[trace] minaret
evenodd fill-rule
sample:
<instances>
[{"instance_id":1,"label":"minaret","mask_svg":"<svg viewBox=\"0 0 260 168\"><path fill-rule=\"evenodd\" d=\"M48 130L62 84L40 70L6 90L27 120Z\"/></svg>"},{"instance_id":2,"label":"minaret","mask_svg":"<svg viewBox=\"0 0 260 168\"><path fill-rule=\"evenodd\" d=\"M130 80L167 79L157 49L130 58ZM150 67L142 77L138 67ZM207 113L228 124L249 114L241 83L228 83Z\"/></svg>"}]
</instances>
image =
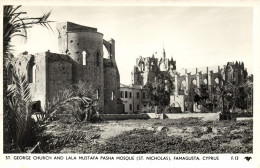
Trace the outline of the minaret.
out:
<instances>
[{"instance_id":1,"label":"minaret","mask_svg":"<svg viewBox=\"0 0 260 168\"><path fill-rule=\"evenodd\" d=\"M163 47L163 60L166 60L166 54L164 46Z\"/></svg>"},{"instance_id":2,"label":"minaret","mask_svg":"<svg viewBox=\"0 0 260 168\"><path fill-rule=\"evenodd\" d=\"M163 53L162 62L162 66L160 67L162 71L166 71L168 68L168 62L166 58L166 54L164 46L163 47Z\"/></svg>"}]
</instances>

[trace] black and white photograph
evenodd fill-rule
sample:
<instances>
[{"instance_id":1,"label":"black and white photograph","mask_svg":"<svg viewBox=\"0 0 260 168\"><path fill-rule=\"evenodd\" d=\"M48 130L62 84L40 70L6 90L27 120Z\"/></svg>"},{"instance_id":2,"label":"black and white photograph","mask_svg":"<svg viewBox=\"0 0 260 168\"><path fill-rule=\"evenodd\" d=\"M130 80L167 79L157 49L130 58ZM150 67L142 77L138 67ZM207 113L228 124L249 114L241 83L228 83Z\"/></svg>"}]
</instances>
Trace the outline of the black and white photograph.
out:
<instances>
[{"instance_id":1,"label":"black and white photograph","mask_svg":"<svg viewBox=\"0 0 260 168\"><path fill-rule=\"evenodd\" d=\"M239 161L249 162L255 149L253 131L254 118L256 110L254 100L255 82L254 31L254 8L250 6L200 6L128 5L119 6L115 5L39 5L7 4L2 6L3 20L3 126L3 154L27 154L43 154L53 160L56 156L48 154L71 154L72 158L77 154L105 154L103 160L114 160L115 154L122 154L130 160L133 154L142 154L148 160L147 154L170 154L151 156L150 160L202 160L201 154L209 154L208 160L218 160L221 154L233 154L236 161L236 154L244 154Z\"/></svg>"}]
</instances>

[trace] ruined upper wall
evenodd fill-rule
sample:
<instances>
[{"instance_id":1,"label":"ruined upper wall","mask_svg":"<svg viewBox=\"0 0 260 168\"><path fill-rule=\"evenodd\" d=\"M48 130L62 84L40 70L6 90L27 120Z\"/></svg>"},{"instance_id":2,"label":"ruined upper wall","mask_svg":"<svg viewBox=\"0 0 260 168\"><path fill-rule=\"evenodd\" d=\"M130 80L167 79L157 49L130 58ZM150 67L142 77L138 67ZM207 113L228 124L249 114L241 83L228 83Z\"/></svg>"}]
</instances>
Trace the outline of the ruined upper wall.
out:
<instances>
[{"instance_id":1,"label":"ruined upper wall","mask_svg":"<svg viewBox=\"0 0 260 168\"><path fill-rule=\"evenodd\" d=\"M63 23L58 23L57 26L58 29L64 26L66 26L68 32L69 31L82 31L93 32L97 32L97 28L90 27L77 24L70 22L61 22Z\"/></svg>"},{"instance_id":2,"label":"ruined upper wall","mask_svg":"<svg viewBox=\"0 0 260 168\"><path fill-rule=\"evenodd\" d=\"M78 25L70 22L64 22L62 23L57 24L57 29L59 33L58 39L58 43L59 49L62 54L64 54L68 55L77 62L81 64L82 64L83 60L82 61L83 55L81 54L85 51L91 53L100 52L103 57L103 34L99 33L96 28L93 28L85 26Z\"/></svg>"},{"instance_id":3,"label":"ruined upper wall","mask_svg":"<svg viewBox=\"0 0 260 168\"><path fill-rule=\"evenodd\" d=\"M116 40L112 39L109 41L107 41L103 39L103 43L109 54L109 59L113 60L114 62L115 60L115 41Z\"/></svg>"}]
</instances>

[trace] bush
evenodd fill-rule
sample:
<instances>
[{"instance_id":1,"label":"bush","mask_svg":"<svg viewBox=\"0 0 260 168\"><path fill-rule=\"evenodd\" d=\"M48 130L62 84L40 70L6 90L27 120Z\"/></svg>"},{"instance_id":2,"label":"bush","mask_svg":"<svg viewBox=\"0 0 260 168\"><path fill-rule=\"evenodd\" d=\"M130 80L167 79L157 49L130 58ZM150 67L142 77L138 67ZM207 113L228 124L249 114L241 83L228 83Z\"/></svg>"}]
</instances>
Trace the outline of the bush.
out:
<instances>
[{"instance_id":1,"label":"bush","mask_svg":"<svg viewBox=\"0 0 260 168\"><path fill-rule=\"evenodd\" d=\"M70 87L64 89L60 91L59 92L52 102L47 104L47 112L51 117L62 113L70 114L74 117L76 121L84 121L95 122L100 121L99 113L98 112L97 108L98 104L98 100L95 99L95 92L92 88L92 87L80 81L78 84L75 84Z\"/></svg>"},{"instance_id":2,"label":"bush","mask_svg":"<svg viewBox=\"0 0 260 168\"><path fill-rule=\"evenodd\" d=\"M161 153L187 154L192 153L205 153L203 154L212 153L252 153L252 147L248 146L224 147L220 144L230 141L230 138L216 137L209 139L199 141L191 140L184 140L183 138L176 136L167 136L167 133L163 131L158 133L154 131L142 129L134 129L136 130L129 131L117 136L112 138L108 140L107 144L98 144L86 147L85 150L86 153L109 153L114 154L112 153L128 154Z\"/></svg>"}]
</instances>

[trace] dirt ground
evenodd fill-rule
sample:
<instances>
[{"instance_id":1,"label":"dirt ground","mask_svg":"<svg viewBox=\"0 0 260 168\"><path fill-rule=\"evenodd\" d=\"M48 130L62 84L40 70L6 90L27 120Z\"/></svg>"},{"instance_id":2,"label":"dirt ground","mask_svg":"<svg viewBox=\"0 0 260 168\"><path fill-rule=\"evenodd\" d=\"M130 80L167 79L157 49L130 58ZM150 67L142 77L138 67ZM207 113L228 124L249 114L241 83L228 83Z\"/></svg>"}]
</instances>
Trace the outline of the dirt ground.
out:
<instances>
[{"instance_id":1,"label":"dirt ground","mask_svg":"<svg viewBox=\"0 0 260 168\"><path fill-rule=\"evenodd\" d=\"M54 145L49 150L50 153L96 153L95 145L99 150L98 154L104 150L109 150L103 153L121 153L119 151L108 151L113 148L117 149L118 146L123 145L123 147L127 146L129 140L129 145L140 145L135 140L140 138L140 142L144 141L148 143L146 139L147 133L142 133L138 134L138 130L148 131L155 136L163 134L166 138L180 137L184 142L198 143L211 140L220 148L225 148L224 153L243 153L245 152L250 153L252 150L252 140L253 134L252 125L252 121L204 121L194 118L189 118L187 119L180 119L176 120L170 119L159 120L161 119L137 120L106 121L99 123L72 123L68 124L57 121L50 124L45 132L46 135L50 135L52 139L59 138L58 148ZM105 145L113 143L118 140L111 149ZM159 139L158 141L162 141L161 144L165 144L164 140ZM150 150L147 152L150 153L154 151ZM172 149L167 151L168 154ZM236 151L228 151L233 149ZM203 152L198 151L200 153L204 153ZM183 151L179 151L180 154ZM240 150L241 146L243 149Z\"/></svg>"}]
</instances>

